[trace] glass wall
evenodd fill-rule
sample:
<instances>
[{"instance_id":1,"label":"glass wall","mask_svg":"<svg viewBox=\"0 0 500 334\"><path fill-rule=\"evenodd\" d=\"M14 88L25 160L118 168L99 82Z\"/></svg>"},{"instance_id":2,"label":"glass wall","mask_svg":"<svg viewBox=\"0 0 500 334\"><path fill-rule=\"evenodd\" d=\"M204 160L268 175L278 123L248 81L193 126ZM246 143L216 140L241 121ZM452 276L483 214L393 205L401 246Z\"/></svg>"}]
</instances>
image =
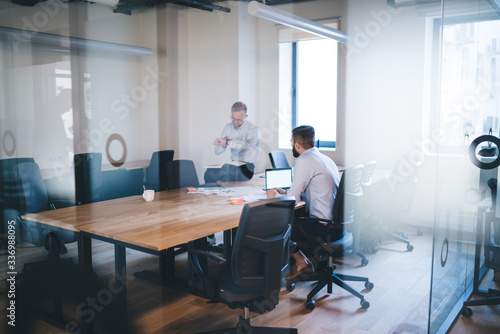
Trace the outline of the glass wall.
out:
<instances>
[{"instance_id":1,"label":"glass wall","mask_svg":"<svg viewBox=\"0 0 500 334\"><path fill-rule=\"evenodd\" d=\"M497 169L489 166L498 156L498 150L494 142L482 141L476 148L469 151L470 146L477 137L490 134L498 138L499 99L498 94L498 42L500 35L500 18L495 9L487 3L479 1L462 2L445 0L441 27L441 80L438 88L441 93L437 123L439 128L438 181L438 194L436 200L431 301L430 308L430 332L444 331L461 308L463 300L469 296L474 273L474 260L476 248L476 231L481 225L482 211L488 206L483 200L491 197L491 190L488 184L488 180L497 178ZM480 263L484 262L483 255Z\"/></svg>"},{"instance_id":2,"label":"glass wall","mask_svg":"<svg viewBox=\"0 0 500 334\"><path fill-rule=\"evenodd\" d=\"M321 151L342 168L370 162L377 164L370 185L364 189L363 228L361 248L371 261L367 267L349 263L343 267L355 275L369 274L376 287L369 294L372 309L359 312L357 302L343 295L324 300L325 309L319 311L359 316L360 321L334 323L338 331L372 330L377 333L402 332L436 332L449 324L472 279L478 205L491 194L486 182L496 176L496 170L479 169L470 161L469 144L481 134L499 135L498 59L500 35L496 12L488 1L443 1L443 13L440 1L320 0L293 2L275 7L314 20L335 20L340 30L353 37L348 45L338 43L334 60L336 94L319 93L336 108L335 120L320 114L333 109L316 107L317 116L297 119L327 132L331 127L335 148ZM245 1L217 1L231 12L201 10L169 3L132 11L132 15L114 13L112 7L80 1L53 1L29 7L0 1L0 160L31 158L38 164L50 198L82 203L140 194L147 181L147 171L153 151L174 150L174 159L192 159L201 182L206 165L228 162L229 154L215 156L213 143L229 120L231 104L240 100L248 105L248 119L260 128L260 151L256 174L270 168L269 151L289 147L291 120L290 105L280 103L280 94L288 94L280 85L280 75L291 81L291 73L283 73L292 63L281 54L276 23L249 16ZM75 169L82 164L95 165L78 154L96 153L98 172L89 171L90 197L80 197ZM293 297L290 305L296 307L284 321L296 326L324 326L314 321L301 323L302 299ZM2 197L2 234L11 218L4 207L20 209L19 203L6 205ZM308 70L325 80L321 67ZM291 150L285 149L289 162L294 163ZM478 150L491 148L487 141ZM490 161L493 157L484 155L480 159ZM2 188L7 176L2 175Z\"/></svg>"}]
</instances>

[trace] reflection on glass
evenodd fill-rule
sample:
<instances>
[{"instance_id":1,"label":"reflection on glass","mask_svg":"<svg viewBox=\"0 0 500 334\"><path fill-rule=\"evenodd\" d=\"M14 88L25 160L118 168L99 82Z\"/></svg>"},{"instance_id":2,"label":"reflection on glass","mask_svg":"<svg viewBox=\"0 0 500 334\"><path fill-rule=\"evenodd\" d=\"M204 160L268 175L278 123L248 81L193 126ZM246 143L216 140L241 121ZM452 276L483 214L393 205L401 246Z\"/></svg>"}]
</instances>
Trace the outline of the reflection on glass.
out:
<instances>
[{"instance_id":1,"label":"reflection on glass","mask_svg":"<svg viewBox=\"0 0 500 334\"><path fill-rule=\"evenodd\" d=\"M448 315L454 315L453 308L459 304L473 278L477 223L481 222L480 208L484 200L492 195L488 185L488 180L498 175L496 170L480 169L473 165L466 154L469 145L474 139L491 131L494 136L499 136L499 102L496 91L498 89L496 60L500 51L497 46L500 39L500 21L491 21L471 22L465 19L461 22L443 26L442 44L441 107L439 118L441 153L439 157L438 177L439 183L436 204L431 298L430 309L430 333L436 333L447 319ZM485 152L489 145L486 141L475 152ZM480 156L479 157L484 163L493 157Z\"/></svg>"}]
</instances>

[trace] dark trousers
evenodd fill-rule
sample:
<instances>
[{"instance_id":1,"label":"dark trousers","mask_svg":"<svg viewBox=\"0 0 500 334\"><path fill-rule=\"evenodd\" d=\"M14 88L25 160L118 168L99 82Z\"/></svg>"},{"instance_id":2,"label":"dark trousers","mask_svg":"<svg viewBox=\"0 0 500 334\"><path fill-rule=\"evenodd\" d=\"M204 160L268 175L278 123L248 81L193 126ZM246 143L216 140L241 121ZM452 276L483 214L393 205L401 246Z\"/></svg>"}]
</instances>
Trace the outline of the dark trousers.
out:
<instances>
[{"instance_id":1,"label":"dark trousers","mask_svg":"<svg viewBox=\"0 0 500 334\"><path fill-rule=\"evenodd\" d=\"M255 167L252 163L247 163L241 166L236 166L229 164L225 164L220 168L208 168L205 173L204 176L205 183L214 183L218 181L226 182L233 181L245 181L250 180L253 176Z\"/></svg>"},{"instance_id":2,"label":"dark trousers","mask_svg":"<svg viewBox=\"0 0 500 334\"><path fill-rule=\"evenodd\" d=\"M329 242L338 240L342 238L345 231L334 228L328 227L322 223L318 222L313 219L309 220L303 217L299 220L301 221L294 220L292 227L291 235L290 239L295 242L306 241L308 237L320 237L324 240ZM294 253L299 251L301 249L295 248Z\"/></svg>"}]
</instances>

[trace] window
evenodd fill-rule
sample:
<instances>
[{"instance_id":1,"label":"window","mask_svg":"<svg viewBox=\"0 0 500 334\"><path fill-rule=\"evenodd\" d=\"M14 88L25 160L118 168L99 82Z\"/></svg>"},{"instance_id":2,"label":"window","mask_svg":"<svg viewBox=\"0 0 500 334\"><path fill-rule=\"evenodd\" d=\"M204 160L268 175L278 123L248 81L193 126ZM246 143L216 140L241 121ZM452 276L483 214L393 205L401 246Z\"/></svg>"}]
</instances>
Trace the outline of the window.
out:
<instances>
[{"instance_id":1,"label":"window","mask_svg":"<svg viewBox=\"0 0 500 334\"><path fill-rule=\"evenodd\" d=\"M443 26L443 33L442 37L443 45L442 51L441 100L441 110L438 124L440 129L439 138L441 152L456 154L462 154L472 140L481 135L488 134L491 130L494 136L498 136L499 128L498 106L500 105L500 100L497 96L498 86L498 68L497 63L500 53L497 49L497 42L500 38L500 20L473 22L468 22L464 20Z\"/></svg>"},{"instance_id":2,"label":"window","mask_svg":"<svg viewBox=\"0 0 500 334\"><path fill-rule=\"evenodd\" d=\"M283 42L279 44L279 95L280 113L279 144L280 148L289 148L291 131L295 127L301 125L312 125L316 131L317 146L331 148L335 148L336 142L337 118L337 42L332 39L305 39Z\"/></svg>"}]
</instances>

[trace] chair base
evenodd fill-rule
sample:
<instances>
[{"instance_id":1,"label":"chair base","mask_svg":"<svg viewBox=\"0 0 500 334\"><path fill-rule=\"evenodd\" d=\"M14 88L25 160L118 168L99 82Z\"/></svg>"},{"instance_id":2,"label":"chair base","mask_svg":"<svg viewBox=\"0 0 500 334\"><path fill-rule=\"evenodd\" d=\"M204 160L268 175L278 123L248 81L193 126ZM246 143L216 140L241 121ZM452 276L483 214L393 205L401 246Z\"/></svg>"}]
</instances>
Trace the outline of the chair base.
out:
<instances>
[{"instance_id":1,"label":"chair base","mask_svg":"<svg viewBox=\"0 0 500 334\"><path fill-rule=\"evenodd\" d=\"M472 316L473 312L471 308L469 306L495 305L500 305L500 291L493 289L489 289L488 292L489 297L480 299L465 301L461 310L461 312L462 316L467 317L467 318Z\"/></svg>"},{"instance_id":2,"label":"chair base","mask_svg":"<svg viewBox=\"0 0 500 334\"><path fill-rule=\"evenodd\" d=\"M333 271L335 266L328 266L325 273L313 273L305 277L300 276L296 279L290 280L287 283L287 290L293 290L295 280L296 281L319 281L317 283L307 296L306 304L306 308L312 310L315 308L314 296L322 290L326 285L329 295L333 290L333 284L337 285L360 299L361 308L365 309L369 308L370 304L364 297L365 296L346 283L346 281L351 281L364 282L364 287L369 290L373 289L374 285L367 277L354 276L335 273Z\"/></svg>"},{"instance_id":3,"label":"chair base","mask_svg":"<svg viewBox=\"0 0 500 334\"><path fill-rule=\"evenodd\" d=\"M250 319L245 319L240 316L238 324L236 328L224 329L213 331L201 333L199 334L227 334L231 333L238 334L298 334L298 330L295 328L283 328L275 327L277 328L269 327L254 327L250 325Z\"/></svg>"},{"instance_id":4,"label":"chair base","mask_svg":"<svg viewBox=\"0 0 500 334\"><path fill-rule=\"evenodd\" d=\"M378 249L377 244L380 243L383 237L388 237L395 241L400 242L406 244L406 250L410 252L415 248L410 242L406 236L402 232L390 230L383 227L381 227L380 230L370 231L377 236L375 238L371 238L361 237L361 249L363 249L365 253L377 253ZM418 232L417 231L418 235L422 235L422 232Z\"/></svg>"}]
</instances>

